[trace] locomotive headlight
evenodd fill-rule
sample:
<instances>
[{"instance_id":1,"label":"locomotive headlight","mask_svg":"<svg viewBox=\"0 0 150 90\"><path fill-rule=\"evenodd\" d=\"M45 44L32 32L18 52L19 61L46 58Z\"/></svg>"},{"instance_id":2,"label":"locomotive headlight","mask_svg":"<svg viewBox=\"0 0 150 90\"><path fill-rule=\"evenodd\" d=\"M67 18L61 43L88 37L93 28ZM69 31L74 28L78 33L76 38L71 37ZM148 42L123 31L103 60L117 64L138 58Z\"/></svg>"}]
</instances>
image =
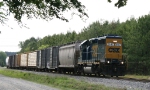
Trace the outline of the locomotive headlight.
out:
<instances>
[{"instance_id":1,"label":"locomotive headlight","mask_svg":"<svg viewBox=\"0 0 150 90\"><path fill-rule=\"evenodd\" d=\"M124 64L123 60L121 63L122 64Z\"/></svg>"},{"instance_id":2,"label":"locomotive headlight","mask_svg":"<svg viewBox=\"0 0 150 90\"><path fill-rule=\"evenodd\" d=\"M110 63L110 61L107 61L107 63Z\"/></svg>"}]
</instances>

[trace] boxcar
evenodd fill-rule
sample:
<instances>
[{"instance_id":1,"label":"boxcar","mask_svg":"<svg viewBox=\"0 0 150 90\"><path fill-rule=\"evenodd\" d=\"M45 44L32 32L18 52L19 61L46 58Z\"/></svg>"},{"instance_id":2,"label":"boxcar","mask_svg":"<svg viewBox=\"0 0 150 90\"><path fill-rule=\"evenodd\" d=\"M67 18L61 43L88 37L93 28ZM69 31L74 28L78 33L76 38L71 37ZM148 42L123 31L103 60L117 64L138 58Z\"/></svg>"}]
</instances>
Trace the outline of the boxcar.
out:
<instances>
[{"instance_id":1,"label":"boxcar","mask_svg":"<svg viewBox=\"0 0 150 90\"><path fill-rule=\"evenodd\" d=\"M28 53L23 53L22 55L21 53L20 62L20 68L22 69L26 69L28 65Z\"/></svg>"},{"instance_id":2,"label":"boxcar","mask_svg":"<svg viewBox=\"0 0 150 90\"><path fill-rule=\"evenodd\" d=\"M39 70L47 70L46 63L47 65L46 61L45 57L46 59L45 54L46 56L45 51L47 50L44 49L42 50L37 51L37 66Z\"/></svg>"},{"instance_id":3,"label":"boxcar","mask_svg":"<svg viewBox=\"0 0 150 90\"><path fill-rule=\"evenodd\" d=\"M46 56L45 55L46 59L46 63L48 63L46 65L48 70L51 71L57 71L58 66L59 62L59 47L57 46L53 47L51 47L47 48L45 52Z\"/></svg>"},{"instance_id":4,"label":"boxcar","mask_svg":"<svg viewBox=\"0 0 150 90\"><path fill-rule=\"evenodd\" d=\"M20 64L20 56L21 58L20 54L15 54L17 55L14 55L15 64L15 68L19 68Z\"/></svg>"},{"instance_id":5,"label":"boxcar","mask_svg":"<svg viewBox=\"0 0 150 90\"><path fill-rule=\"evenodd\" d=\"M15 68L15 57L14 59L15 55L11 55L10 57L9 55L9 62L10 68Z\"/></svg>"},{"instance_id":6,"label":"boxcar","mask_svg":"<svg viewBox=\"0 0 150 90\"><path fill-rule=\"evenodd\" d=\"M35 51L33 52L28 53L28 69L37 69L37 52Z\"/></svg>"}]
</instances>

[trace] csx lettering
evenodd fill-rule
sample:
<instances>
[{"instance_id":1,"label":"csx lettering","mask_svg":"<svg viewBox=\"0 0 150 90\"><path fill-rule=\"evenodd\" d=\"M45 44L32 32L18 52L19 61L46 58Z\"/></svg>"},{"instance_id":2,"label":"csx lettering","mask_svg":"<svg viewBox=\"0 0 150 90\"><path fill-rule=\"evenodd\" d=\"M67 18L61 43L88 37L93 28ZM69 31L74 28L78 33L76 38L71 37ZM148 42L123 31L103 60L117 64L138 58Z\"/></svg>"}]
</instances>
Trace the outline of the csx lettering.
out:
<instances>
[{"instance_id":1,"label":"csx lettering","mask_svg":"<svg viewBox=\"0 0 150 90\"><path fill-rule=\"evenodd\" d=\"M121 48L109 48L108 51L111 52L115 52L119 53L119 49Z\"/></svg>"}]
</instances>

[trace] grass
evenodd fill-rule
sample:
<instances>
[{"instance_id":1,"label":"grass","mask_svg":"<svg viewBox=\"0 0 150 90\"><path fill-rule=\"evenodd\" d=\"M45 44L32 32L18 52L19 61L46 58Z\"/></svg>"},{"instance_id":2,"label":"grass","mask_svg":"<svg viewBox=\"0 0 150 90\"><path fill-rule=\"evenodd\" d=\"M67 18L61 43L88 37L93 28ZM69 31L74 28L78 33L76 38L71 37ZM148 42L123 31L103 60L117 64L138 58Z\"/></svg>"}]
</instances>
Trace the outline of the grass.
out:
<instances>
[{"instance_id":1,"label":"grass","mask_svg":"<svg viewBox=\"0 0 150 90\"><path fill-rule=\"evenodd\" d=\"M146 75L148 76L142 75L134 75L128 74L122 77L127 78L139 79L143 79L150 80L150 76Z\"/></svg>"},{"instance_id":2,"label":"grass","mask_svg":"<svg viewBox=\"0 0 150 90\"><path fill-rule=\"evenodd\" d=\"M29 73L18 71L6 69L1 69L0 67L0 74L11 77L15 78L19 78L34 82L46 85L53 87L60 88L62 90L125 90L127 89L117 88L107 87L103 85L101 85L91 84L84 81L80 81L66 77L54 77L42 75L40 75Z\"/></svg>"}]
</instances>

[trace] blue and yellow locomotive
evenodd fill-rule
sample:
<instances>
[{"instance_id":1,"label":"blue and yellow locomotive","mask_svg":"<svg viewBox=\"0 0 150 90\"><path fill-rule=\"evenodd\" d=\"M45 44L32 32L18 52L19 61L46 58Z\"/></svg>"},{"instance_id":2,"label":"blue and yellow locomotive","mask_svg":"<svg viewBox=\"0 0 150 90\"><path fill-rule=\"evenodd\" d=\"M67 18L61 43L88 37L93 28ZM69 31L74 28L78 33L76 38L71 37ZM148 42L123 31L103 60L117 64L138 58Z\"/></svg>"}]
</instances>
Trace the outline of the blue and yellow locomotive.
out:
<instances>
[{"instance_id":1,"label":"blue and yellow locomotive","mask_svg":"<svg viewBox=\"0 0 150 90\"><path fill-rule=\"evenodd\" d=\"M81 50L79 59L78 60L78 72L81 73L83 72L85 75L85 73L90 74L107 75L114 76L124 76L126 71L126 66L127 64L124 58L123 59L122 50L122 38L121 36L111 35L106 35L108 36L104 36L83 41L80 45Z\"/></svg>"}]
</instances>

